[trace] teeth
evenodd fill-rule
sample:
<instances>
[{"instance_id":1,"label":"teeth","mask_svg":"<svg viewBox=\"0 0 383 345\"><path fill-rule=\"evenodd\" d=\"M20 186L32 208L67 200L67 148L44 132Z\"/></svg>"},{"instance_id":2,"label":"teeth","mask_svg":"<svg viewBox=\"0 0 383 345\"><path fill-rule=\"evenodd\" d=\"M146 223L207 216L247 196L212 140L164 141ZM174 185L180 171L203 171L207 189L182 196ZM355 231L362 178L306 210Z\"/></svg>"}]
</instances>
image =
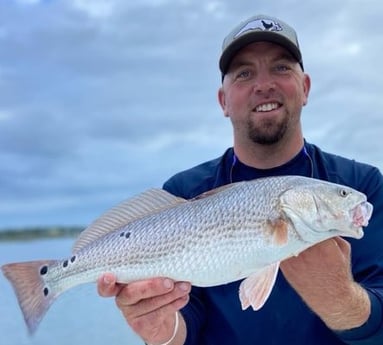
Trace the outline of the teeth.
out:
<instances>
[{"instance_id":1,"label":"teeth","mask_svg":"<svg viewBox=\"0 0 383 345\"><path fill-rule=\"evenodd\" d=\"M278 108L278 103L267 103L260 105L256 107L256 111L259 112L265 112L273 110L277 108Z\"/></svg>"}]
</instances>

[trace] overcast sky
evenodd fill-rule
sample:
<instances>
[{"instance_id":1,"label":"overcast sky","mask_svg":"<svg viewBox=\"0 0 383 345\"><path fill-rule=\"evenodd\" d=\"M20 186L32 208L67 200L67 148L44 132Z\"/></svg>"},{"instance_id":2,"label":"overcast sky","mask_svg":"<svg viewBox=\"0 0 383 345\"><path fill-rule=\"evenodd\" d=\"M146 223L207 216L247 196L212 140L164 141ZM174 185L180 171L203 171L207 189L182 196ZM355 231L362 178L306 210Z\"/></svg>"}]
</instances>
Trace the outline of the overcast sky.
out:
<instances>
[{"instance_id":1,"label":"overcast sky","mask_svg":"<svg viewBox=\"0 0 383 345\"><path fill-rule=\"evenodd\" d=\"M310 99L302 114L306 139L331 152L383 167L381 144L383 133L383 82L382 63L383 31L382 24L383 2L376 0L266 1L198 0L0 0L0 228L48 225L87 225L103 211L124 199L151 187L160 187L167 178L179 171L220 155L232 142L230 121L223 117L216 96L220 81L218 62L223 37L239 22L254 14L262 13L276 16L294 26L298 32L305 68L312 80Z\"/></svg>"}]
</instances>

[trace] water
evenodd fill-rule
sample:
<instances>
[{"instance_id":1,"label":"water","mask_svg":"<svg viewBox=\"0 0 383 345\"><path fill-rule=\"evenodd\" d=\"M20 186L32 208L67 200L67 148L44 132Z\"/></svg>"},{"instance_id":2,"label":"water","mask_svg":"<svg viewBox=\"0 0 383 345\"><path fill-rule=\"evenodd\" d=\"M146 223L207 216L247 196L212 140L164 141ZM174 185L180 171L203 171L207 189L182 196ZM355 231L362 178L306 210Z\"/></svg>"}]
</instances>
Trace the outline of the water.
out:
<instances>
[{"instance_id":1,"label":"water","mask_svg":"<svg viewBox=\"0 0 383 345\"><path fill-rule=\"evenodd\" d=\"M113 344L142 345L143 341L132 332L115 305L114 299L100 298L97 293L95 284L88 284L76 287L61 295L51 307L42 321L35 335L29 336L20 310L11 286L1 273L0 275L0 344L5 345L83 345L87 344L98 345ZM22 242L0 242L0 265L10 262L44 259L64 258L69 255L74 239L51 239Z\"/></svg>"}]
</instances>

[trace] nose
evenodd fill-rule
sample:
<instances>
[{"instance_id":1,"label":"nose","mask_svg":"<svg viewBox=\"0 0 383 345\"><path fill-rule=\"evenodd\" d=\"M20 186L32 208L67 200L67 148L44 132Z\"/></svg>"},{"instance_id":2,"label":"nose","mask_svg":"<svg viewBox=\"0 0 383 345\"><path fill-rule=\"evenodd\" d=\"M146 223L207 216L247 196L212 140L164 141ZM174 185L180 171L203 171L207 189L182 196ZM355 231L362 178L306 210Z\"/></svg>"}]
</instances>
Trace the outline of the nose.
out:
<instances>
[{"instance_id":1,"label":"nose","mask_svg":"<svg viewBox=\"0 0 383 345\"><path fill-rule=\"evenodd\" d=\"M266 71L259 71L256 76L254 80L253 91L256 93L263 93L273 91L275 90L275 82L272 76Z\"/></svg>"}]
</instances>

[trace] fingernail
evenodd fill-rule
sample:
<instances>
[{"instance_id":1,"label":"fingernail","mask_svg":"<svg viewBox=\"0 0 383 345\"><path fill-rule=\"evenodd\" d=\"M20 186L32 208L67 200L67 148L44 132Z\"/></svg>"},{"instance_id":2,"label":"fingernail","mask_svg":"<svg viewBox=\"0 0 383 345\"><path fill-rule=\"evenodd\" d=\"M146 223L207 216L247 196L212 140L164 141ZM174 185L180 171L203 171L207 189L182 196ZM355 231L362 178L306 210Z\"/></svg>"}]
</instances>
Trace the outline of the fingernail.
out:
<instances>
[{"instance_id":1,"label":"fingernail","mask_svg":"<svg viewBox=\"0 0 383 345\"><path fill-rule=\"evenodd\" d=\"M168 289L172 288L173 284L171 280L169 279L164 279L163 283L165 288Z\"/></svg>"},{"instance_id":2,"label":"fingernail","mask_svg":"<svg viewBox=\"0 0 383 345\"><path fill-rule=\"evenodd\" d=\"M188 291L189 289L189 284L185 283L182 283L178 284L179 289L183 291Z\"/></svg>"},{"instance_id":3,"label":"fingernail","mask_svg":"<svg viewBox=\"0 0 383 345\"><path fill-rule=\"evenodd\" d=\"M108 277L107 275L103 277L103 282L108 285L112 283L112 281L109 276Z\"/></svg>"}]
</instances>

